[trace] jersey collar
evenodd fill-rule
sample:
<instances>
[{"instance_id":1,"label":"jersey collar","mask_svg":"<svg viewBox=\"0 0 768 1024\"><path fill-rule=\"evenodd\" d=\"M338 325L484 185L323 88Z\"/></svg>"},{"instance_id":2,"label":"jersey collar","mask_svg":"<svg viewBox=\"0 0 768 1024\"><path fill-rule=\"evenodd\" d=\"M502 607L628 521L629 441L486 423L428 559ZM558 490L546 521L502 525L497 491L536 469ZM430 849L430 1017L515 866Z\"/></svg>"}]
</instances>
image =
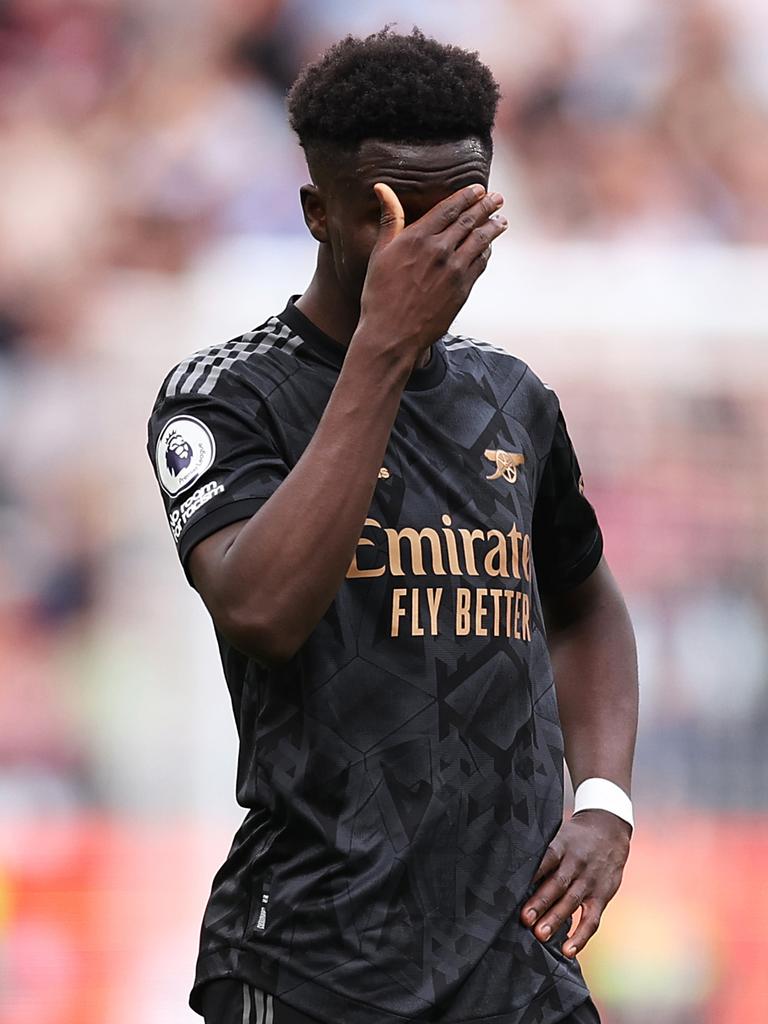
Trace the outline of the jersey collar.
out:
<instances>
[{"instance_id":1,"label":"jersey collar","mask_svg":"<svg viewBox=\"0 0 768 1024\"><path fill-rule=\"evenodd\" d=\"M300 351L310 352L322 361L339 370L343 364L347 349L316 326L296 307L295 302L299 296L295 295L290 298L286 307L279 315L279 319L304 341ZM426 366L413 369L404 389L409 391L424 390L435 387L444 379L446 367L443 338L431 346L431 357Z\"/></svg>"}]
</instances>

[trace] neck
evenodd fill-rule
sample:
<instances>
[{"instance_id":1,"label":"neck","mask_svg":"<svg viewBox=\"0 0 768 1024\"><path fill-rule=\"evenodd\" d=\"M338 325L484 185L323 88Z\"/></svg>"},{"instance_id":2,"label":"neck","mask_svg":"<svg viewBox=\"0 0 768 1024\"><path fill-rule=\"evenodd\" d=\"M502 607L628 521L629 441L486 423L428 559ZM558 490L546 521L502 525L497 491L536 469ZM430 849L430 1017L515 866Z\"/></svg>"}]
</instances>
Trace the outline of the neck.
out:
<instances>
[{"instance_id":1,"label":"neck","mask_svg":"<svg viewBox=\"0 0 768 1024\"><path fill-rule=\"evenodd\" d=\"M323 260L319 257L315 272L309 286L296 302L296 306L315 326L346 348L349 344L358 325L360 314L359 302L350 302L349 297L343 292L335 275L328 272Z\"/></svg>"},{"instance_id":2,"label":"neck","mask_svg":"<svg viewBox=\"0 0 768 1024\"><path fill-rule=\"evenodd\" d=\"M346 348L349 344L358 326L360 315L359 301L351 302L340 286L338 279L322 258L322 248L318 258L316 269L310 284L296 302L297 308L320 330ZM422 353L416 365L421 368L428 363L431 355L431 348Z\"/></svg>"}]
</instances>

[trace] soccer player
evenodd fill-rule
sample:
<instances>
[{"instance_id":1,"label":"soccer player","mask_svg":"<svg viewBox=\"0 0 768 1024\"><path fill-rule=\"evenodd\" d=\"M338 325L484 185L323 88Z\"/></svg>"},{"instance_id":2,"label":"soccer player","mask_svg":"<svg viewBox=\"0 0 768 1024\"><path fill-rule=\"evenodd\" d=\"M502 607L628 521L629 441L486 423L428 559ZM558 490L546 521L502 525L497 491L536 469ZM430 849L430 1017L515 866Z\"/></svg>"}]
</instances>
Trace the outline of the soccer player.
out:
<instances>
[{"instance_id":1,"label":"soccer player","mask_svg":"<svg viewBox=\"0 0 768 1024\"><path fill-rule=\"evenodd\" d=\"M599 1020L575 959L619 885L633 827L629 791L636 723L637 682L633 634L622 598L602 555L602 538L555 395L513 354L448 331L506 225L489 179L498 85L476 55L425 37L384 31L365 39L346 38L304 71L289 95L290 120L306 153L311 180L300 192L304 219L318 247L316 274L305 291L255 330L183 360L164 381L150 420L149 447L183 568L212 616L239 734L237 799L248 811L211 889L190 1004L211 1024L383 1024L416 1020L457 1024L585 1024ZM576 814L563 824L563 754L577 790ZM569 938L570 917L581 908L580 922Z\"/></svg>"}]
</instances>

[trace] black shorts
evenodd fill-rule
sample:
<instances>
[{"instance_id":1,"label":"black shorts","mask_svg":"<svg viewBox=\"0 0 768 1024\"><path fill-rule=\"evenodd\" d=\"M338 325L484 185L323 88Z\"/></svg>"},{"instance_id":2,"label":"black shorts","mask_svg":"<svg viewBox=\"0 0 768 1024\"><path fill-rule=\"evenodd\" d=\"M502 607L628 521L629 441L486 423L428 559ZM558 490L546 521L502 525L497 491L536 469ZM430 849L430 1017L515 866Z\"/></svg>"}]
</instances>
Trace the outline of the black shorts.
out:
<instances>
[{"instance_id":1,"label":"black shorts","mask_svg":"<svg viewBox=\"0 0 768 1024\"><path fill-rule=\"evenodd\" d=\"M265 993L242 981L230 978L212 980L204 985L201 998L205 1024L318 1024L317 1020L299 1012L269 993ZM600 1018L590 998L561 1020L560 1024L600 1024Z\"/></svg>"}]
</instances>

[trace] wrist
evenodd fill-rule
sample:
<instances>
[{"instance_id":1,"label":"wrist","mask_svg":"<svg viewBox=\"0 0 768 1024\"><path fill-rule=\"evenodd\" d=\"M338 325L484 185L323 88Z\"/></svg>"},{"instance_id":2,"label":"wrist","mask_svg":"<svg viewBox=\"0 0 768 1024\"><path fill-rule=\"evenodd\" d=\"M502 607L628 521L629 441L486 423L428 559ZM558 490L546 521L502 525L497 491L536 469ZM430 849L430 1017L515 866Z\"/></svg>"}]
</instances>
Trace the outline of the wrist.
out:
<instances>
[{"instance_id":1,"label":"wrist","mask_svg":"<svg viewBox=\"0 0 768 1024\"><path fill-rule=\"evenodd\" d=\"M358 358L370 374L380 380L382 374L404 384L407 380L417 361L419 353L411 346L395 337L391 329L387 330L361 318L350 342L348 356L356 362Z\"/></svg>"},{"instance_id":2,"label":"wrist","mask_svg":"<svg viewBox=\"0 0 768 1024\"><path fill-rule=\"evenodd\" d=\"M381 317L374 315L367 316L364 311L360 318L350 344L360 351L365 350L369 359L378 361L381 366L408 375L418 365L429 346L420 340L416 334L409 334L397 326L395 316L390 316L385 324L381 322Z\"/></svg>"},{"instance_id":3,"label":"wrist","mask_svg":"<svg viewBox=\"0 0 768 1024\"><path fill-rule=\"evenodd\" d=\"M610 812L625 821L630 827L634 829L634 815L631 799L623 789L611 781L603 778L592 778L584 780L576 789L574 796L574 815L582 811L591 810L601 810Z\"/></svg>"}]
</instances>

